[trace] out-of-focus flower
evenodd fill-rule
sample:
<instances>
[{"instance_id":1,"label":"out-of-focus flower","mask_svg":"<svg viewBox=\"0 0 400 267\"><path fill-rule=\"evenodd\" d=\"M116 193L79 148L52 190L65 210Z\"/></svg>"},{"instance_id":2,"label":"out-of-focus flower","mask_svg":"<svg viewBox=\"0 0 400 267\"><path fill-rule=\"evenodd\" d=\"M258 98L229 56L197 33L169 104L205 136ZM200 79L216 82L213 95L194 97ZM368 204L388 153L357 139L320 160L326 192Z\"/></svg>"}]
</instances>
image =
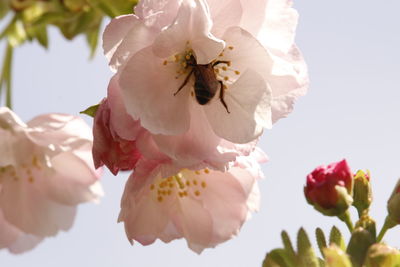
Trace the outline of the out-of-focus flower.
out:
<instances>
[{"instance_id":1,"label":"out-of-focus flower","mask_svg":"<svg viewBox=\"0 0 400 267\"><path fill-rule=\"evenodd\" d=\"M297 15L286 1L258 1L257 6L262 12L239 1L210 1L192 0L163 2L149 0L140 2L136 7L134 15L121 16L111 21L103 36L103 48L112 68L120 73L119 83L121 86L127 111L135 119L140 119L142 126L154 134L179 135L187 131L193 122L206 125L221 138L237 143L246 143L257 138L265 127L270 128L273 122L286 115L291 111L293 102L298 96L305 93L307 82L306 67L298 51L293 45L293 38ZM260 42L255 38L269 32L276 37L275 43L267 36ZM203 64L202 69L196 64ZM268 21L265 13L270 15Z\"/></svg>"},{"instance_id":2,"label":"out-of-focus flower","mask_svg":"<svg viewBox=\"0 0 400 267\"><path fill-rule=\"evenodd\" d=\"M83 202L96 201L102 194L102 190L98 181L99 172L94 169L91 155L92 141L90 129L82 119L73 116L60 114L51 114L38 116L25 124L11 111L7 108L0 108L0 224L8 231L4 239L0 239L0 247L7 247L14 252L20 252L30 248L44 237L56 235L59 230L67 231L72 226L76 211L76 205ZM29 244L20 240L31 240Z\"/></svg>"},{"instance_id":3,"label":"out-of-focus flower","mask_svg":"<svg viewBox=\"0 0 400 267\"><path fill-rule=\"evenodd\" d=\"M333 163L327 166L322 165L318 167L311 173L307 177L307 182L304 188L305 197L310 204L314 206L314 208L326 215L333 216L339 215L346 211L352 203L353 175L345 159L339 162Z\"/></svg>"},{"instance_id":4,"label":"out-of-focus flower","mask_svg":"<svg viewBox=\"0 0 400 267\"><path fill-rule=\"evenodd\" d=\"M349 256L342 250L337 246L334 244L329 247L325 248L324 249L324 255L327 267L352 267L352 265Z\"/></svg>"},{"instance_id":5,"label":"out-of-focus flower","mask_svg":"<svg viewBox=\"0 0 400 267\"><path fill-rule=\"evenodd\" d=\"M266 160L265 155L258 149L247 157L239 157L235 165L226 172L222 172L209 169L196 170L180 169L170 164L160 164L156 161L140 160L136 170L130 177L126 185L122 200L119 221L124 222L127 237L131 242L135 240L144 245L149 245L157 239L167 242L180 238L185 238L190 248L199 254L205 248L214 247L236 235L245 221L249 218L250 212L257 210L259 205L259 194L257 180L263 176L258 163Z\"/></svg>"}]
</instances>

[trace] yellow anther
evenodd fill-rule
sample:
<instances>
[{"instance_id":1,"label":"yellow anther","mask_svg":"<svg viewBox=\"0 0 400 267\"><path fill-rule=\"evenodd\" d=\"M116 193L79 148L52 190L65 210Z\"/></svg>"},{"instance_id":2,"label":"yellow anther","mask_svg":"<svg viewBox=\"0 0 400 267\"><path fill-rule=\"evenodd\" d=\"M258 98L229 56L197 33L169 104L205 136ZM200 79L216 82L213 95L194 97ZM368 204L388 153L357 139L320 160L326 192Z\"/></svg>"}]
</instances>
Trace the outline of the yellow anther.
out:
<instances>
[{"instance_id":1,"label":"yellow anther","mask_svg":"<svg viewBox=\"0 0 400 267\"><path fill-rule=\"evenodd\" d=\"M197 180L193 180L193 184L196 185L198 184Z\"/></svg>"},{"instance_id":2,"label":"yellow anther","mask_svg":"<svg viewBox=\"0 0 400 267\"><path fill-rule=\"evenodd\" d=\"M163 63L163 65L167 65L168 63L168 61L166 59Z\"/></svg>"},{"instance_id":3,"label":"yellow anther","mask_svg":"<svg viewBox=\"0 0 400 267\"><path fill-rule=\"evenodd\" d=\"M228 66L229 68L231 65L231 61L229 61L226 63Z\"/></svg>"},{"instance_id":4,"label":"yellow anther","mask_svg":"<svg viewBox=\"0 0 400 267\"><path fill-rule=\"evenodd\" d=\"M172 188L174 187L174 183L169 183L169 187Z\"/></svg>"},{"instance_id":5,"label":"yellow anther","mask_svg":"<svg viewBox=\"0 0 400 267\"><path fill-rule=\"evenodd\" d=\"M194 97L194 93L195 92L191 91L191 96Z\"/></svg>"},{"instance_id":6,"label":"yellow anther","mask_svg":"<svg viewBox=\"0 0 400 267\"><path fill-rule=\"evenodd\" d=\"M204 172L207 174L209 174L210 171L206 168L205 170L204 168Z\"/></svg>"},{"instance_id":7,"label":"yellow anther","mask_svg":"<svg viewBox=\"0 0 400 267\"><path fill-rule=\"evenodd\" d=\"M184 191L183 194L184 196L188 196L188 195L187 191Z\"/></svg>"},{"instance_id":8,"label":"yellow anther","mask_svg":"<svg viewBox=\"0 0 400 267\"><path fill-rule=\"evenodd\" d=\"M190 181L186 181L186 186L190 186Z\"/></svg>"},{"instance_id":9,"label":"yellow anther","mask_svg":"<svg viewBox=\"0 0 400 267\"><path fill-rule=\"evenodd\" d=\"M201 181L201 185L204 189L207 185L206 182L203 181L202 183Z\"/></svg>"},{"instance_id":10,"label":"yellow anther","mask_svg":"<svg viewBox=\"0 0 400 267\"><path fill-rule=\"evenodd\" d=\"M225 81L228 81L229 79L228 75L227 77L226 75L224 78Z\"/></svg>"},{"instance_id":11,"label":"yellow anther","mask_svg":"<svg viewBox=\"0 0 400 267\"><path fill-rule=\"evenodd\" d=\"M235 48L232 46L227 47L231 50L233 50Z\"/></svg>"},{"instance_id":12,"label":"yellow anther","mask_svg":"<svg viewBox=\"0 0 400 267\"><path fill-rule=\"evenodd\" d=\"M200 175L200 171L196 170L195 173L195 174Z\"/></svg>"},{"instance_id":13,"label":"yellow anther","mask_svg":"<svg viewBox=\"0 0 400 267\"><path fill-rule=\"evenodd\" d=\"M172 178L171 176L167 178L167 181L170 182L173 180L173 176Z\"/></svg>"},{"instance_id":14,"label":"yellow anther","mask_svg":"<svg viewBox=\"0 0 400 267\"><path fill-rule=\"evenodd\" d=\"M160 196L157 198L158 202L162 202L163 200L163 198L164 197Z\"/></svg>"},{"instance_id":15,"label":"yellow anther","mask_svg":"<svg viewBox=\"0 0 400 267\"><path fill-rule=\"evenodd\" d=\"M29 182L32 183L34 182L34 179L31 175L28 179Z\"/></svg>"},{"instance_id":16,"label":"yellow anther","mask_svg":"<svg viewBox=\"0 0 400 267\"><path fill-rule=\"evenodd\" d=\"M178 193L179 197L181 197L181 198L185 195L181 192Z\"/></svg>"},{"instance_id":17,"label":"yellow anther","mask_svg":"<svg viewBox=\"0 0 400 267\"><path fill-rule=\"evenodd\" d=\"M221 53L220 52L219 57L223 57L224 55L225 54Z\"/></svg>"},{"instance_id":18,"label":"yellow anther","mask_svg":"<svg viewBox=\"0 0 400 267\"><path fill-rule=\"evenodd\" d=\"M219 69L214 69L215 73L219 74L217 73L219 73Z\"/></svg>"},{"instance_id":19,"label":"yellow anther","mask_svg":"<svg viewBox=\"0 0 400 267\"><path fill-rule=\"evenodd\" d=\"M240 72L236 70L235 73L236 75L240 75Z\"/></svg>"},{"instance_id":20,"label":"yellow anther","mask_svg":"<svg viewBox=\"0 0 400 267\"><path fill-rule=\"evenodd\" d=\"M171 195L172 191L170 190L168 190L167 193L169 195Z\"/></svg>"},{"instance_id":21,"label":"yellow anther","mask_svg":"<svg viewBox=\"0 0 400 267\"><path fill-rule=\"evenodd\" d=\"M186 61L187 60L189 60L191 56L188 54L185 56Z\"/></svg>"},{"instance_id":22,"label":"yellow anther","mask_svg":"<svg viewBox=\"0 0 400 267\"><path fill-rule=\"evenodd\" d=\"M225 71L227 71L227 67L225 66L224 66L221 68Z\"/></svg>"},{"instance_id":23,"label":"yellow anther","mask_svg":"<svg viewBox=\"0 0 400 267\"><path fill-rule=\"evenodd\" d=\"M197 196L201 195L199 194L201 193L197 190L193 193Z\"/></svg>"},{"instance_id":24,"label":"yellow anther","mask_svg":"<svg viewBox=\"0 0 400 267\"><path fill-rule=\"evenodd\" d=\"M155 186L156 185L152 184L150 186L150 190L154 190Z\"/></svg>"}]
</instances>

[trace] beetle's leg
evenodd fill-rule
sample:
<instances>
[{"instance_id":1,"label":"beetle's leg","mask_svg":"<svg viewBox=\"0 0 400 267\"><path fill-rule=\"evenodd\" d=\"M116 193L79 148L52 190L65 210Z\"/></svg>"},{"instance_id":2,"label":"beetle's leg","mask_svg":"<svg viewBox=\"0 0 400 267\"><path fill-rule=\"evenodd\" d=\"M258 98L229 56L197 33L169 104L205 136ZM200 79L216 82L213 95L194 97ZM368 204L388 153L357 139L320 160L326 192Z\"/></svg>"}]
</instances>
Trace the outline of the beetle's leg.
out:
<instances>
[{"instance_id":1,"label":"beetle's leg","mask_svg":"<svg viewBox=\"0 0 400 267\"><path fill-rule=\"evenodd\" d=\"M224 86L222 81L219 81L220 85L220 92L219 97L221 102L225 108L228 113L230 113L230 112L224 99Z\"/></svg>"},{"instance_id":2,"label":"beetle's leg","mask_svg":"<svg viewBox=\"0 0 400 267\"><path fill-rule=\"evenodd\" d=\"M225 64L230 65L231 62L229 61L217 61L212 64L213 67L219 64Z\"/></svg>"},{"instance_id":3,"label":"beetle's leg","mask_svg":"<svg viewBox=\"0 0 400 267\"><path fill-rule=\"evenodd\" d=\"M183 87L188 83L189 79L192 74L194 70L193 68L188 75L186 77L184 81L180 87L178 89L173 95L176 96Z\"/></svg>"}]
</instances>

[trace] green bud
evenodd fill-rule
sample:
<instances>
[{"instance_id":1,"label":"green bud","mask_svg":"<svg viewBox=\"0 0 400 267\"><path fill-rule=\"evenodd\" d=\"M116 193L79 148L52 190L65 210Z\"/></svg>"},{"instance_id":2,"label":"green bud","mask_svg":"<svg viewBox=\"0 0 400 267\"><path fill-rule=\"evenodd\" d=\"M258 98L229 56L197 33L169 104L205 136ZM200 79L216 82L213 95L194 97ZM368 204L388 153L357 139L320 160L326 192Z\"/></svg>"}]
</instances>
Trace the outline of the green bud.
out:
<instances>
[{"instance_id":1,"label":"green bud","mask_svg":"<svg viewBox=\"0 0 400 267\"><path fill-rule=\"evenodd\" d=\"M367 258L365 264L366 267L383 267L387 266L394 267L399 267L400 265L400 251L387 245L382 243L378 243L373 245L369 248L367 255Z\"/></svg>"},{"instance_id":2,"label":"green bud","mask_svg":"<svg viewBox=\"0 0 400 267\"><path fill-rule=\"evenodd\" d=\"M342 250L337 246L334 244L329 247L323 249L325 259L326 263L325 267L352 267L352 265L348 255Z\"/></svg>"},{"instance_id":3,"label":"green bud","mask_svg":"<svg viewBox=\"0 0 400 267\"><path fill-rule=\"evenodd\" d=\"M372 201L372 193L370 181L370 175L369 171L363 172L365 171L359 170L356 174L354 178L353 199L353 205L357 210L360 218L363 212L363 211L368 209Z\"/></svg>"},{"instance_id":4,"label":"green bud","mask_svg":"<svg viewBox=\"0 0 400 267\"><path fill-rule=\"evenodd\" d=\"M398 225L400 222L400 180L399 180L396 185L388 201L387 205L388 215L392 221L396 222Z\"/></svg>"},{"instance_id":5,"label":"green bud","mask_svg":"<svg viewBox=\"0 0 400 267\"><path fill-rule=\"evenodd\" d=\"M361 227L357 227L353 232L351 237L347 248L347 252L350 256L353 265L356 266L360 266L364 263L367 252L370 246L374 243L375 239L376 238L372 236L370 232L366 230Z\"/></svg>"},{"instance_id":6,"label":"green bud","mask_svg":"<svg viewBox=\"0 0 400 267\"><path fill-rule=\"evenodd\" d=\"M362 228L368 231L373 239L373 242L376 242L376 224L374 220L366 213L365 212L357 222L355 226L355 228Z\"/></svg>"}]
</instances>

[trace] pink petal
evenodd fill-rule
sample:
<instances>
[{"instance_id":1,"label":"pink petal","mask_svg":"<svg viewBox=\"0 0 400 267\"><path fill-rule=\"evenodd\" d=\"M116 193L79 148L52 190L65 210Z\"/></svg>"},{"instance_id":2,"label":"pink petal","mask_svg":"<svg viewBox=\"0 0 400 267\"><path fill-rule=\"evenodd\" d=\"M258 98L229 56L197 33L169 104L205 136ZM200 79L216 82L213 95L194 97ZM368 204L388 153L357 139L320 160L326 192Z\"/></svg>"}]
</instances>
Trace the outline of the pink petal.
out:
<instances>
[{"instance_id":1,"label":"pink petal","mask_svg":"<svg viewBox=\"0 0 400 267\"><path fill-rule=\"evenodd\" d=\"M243 11L241 1L239 0L222 1L220 0L207 0L209 6L212 19L213 23L212 32L215 36L220 37L224 34L225 30L230 27L239 25ZM252 4L250 5L246 4L246 6L253 6L258 7Z\"/></svg>"},{"instance_id":2,"label":"pink petal","mask_svg":"<svg viewBox=\"0 0 400 267\"><path fill-rule=\"evenodd\" d=\"M229 114L218 99L214 99L210 104L204 107L208 119L215 133L222 138L235 143L247 143L255 139L261 135L264 127L271 127L271 93L264 80L259 74L249 69L231 86L226 90L224 98L230 112Z\"/></svg>"},{"instance_id":3,"label":"pink petal","mask_svg":"<svg viewBox=\"0 0 400 267\"><path fill-rule=\"evenodd\" d=\"M119 82L127 111L134 119L139 119L142 126L154 134L176 135L181 134L187 131L190 123L189 102L190 92L184 88L174 97L174 94L182 83L181 79L175 79L176 73L176 69L173 64L163 65L164 60L153 56L151 46L142 50L133 56L122 70Z\"/></svg>"}]
</instances>

